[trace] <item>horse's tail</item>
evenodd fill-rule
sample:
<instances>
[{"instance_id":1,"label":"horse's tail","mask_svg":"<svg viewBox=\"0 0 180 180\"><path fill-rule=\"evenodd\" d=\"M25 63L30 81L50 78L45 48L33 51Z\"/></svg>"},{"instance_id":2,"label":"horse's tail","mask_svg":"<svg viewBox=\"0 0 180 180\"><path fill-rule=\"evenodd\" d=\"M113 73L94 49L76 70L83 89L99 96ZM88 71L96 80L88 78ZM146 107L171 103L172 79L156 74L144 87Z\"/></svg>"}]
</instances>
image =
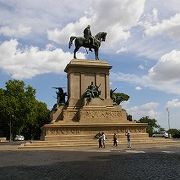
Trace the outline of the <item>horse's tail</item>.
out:
<instances>
[{"instance_id":1,"label":"horse's tail","mask_svg":"<svg viewBox=\"0 0 180 180\"><path fill-rule=\"evenodd\" d=\"M69 45L69 50L71 47L74 39L76 39L76 37L75 36L71 36L70 38Z\"/></svg>"}]
</instances>

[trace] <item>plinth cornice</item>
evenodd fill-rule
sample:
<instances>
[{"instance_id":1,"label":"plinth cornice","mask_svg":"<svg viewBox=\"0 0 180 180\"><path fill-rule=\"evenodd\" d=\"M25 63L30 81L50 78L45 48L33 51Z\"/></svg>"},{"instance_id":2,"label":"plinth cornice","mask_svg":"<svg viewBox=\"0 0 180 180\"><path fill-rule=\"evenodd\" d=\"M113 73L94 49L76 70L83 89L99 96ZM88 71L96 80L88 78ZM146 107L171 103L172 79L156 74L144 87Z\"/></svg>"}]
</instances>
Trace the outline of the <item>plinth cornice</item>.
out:
<instances>
[{"instance_id":1,"label":"plinth cornice","mask_svg":"<svg viewBox=\"0 0 180 180\"><path fill-rule=\"evenodd\" d=\"M72 59L66 67L64 71L67 72L69 71L67 70L71 67L77 67L82 68L80 67L94 68L92 67L96 68L111 69L112 67L107 61L99 60L95 60L79 59Z\"/></svg>"}]
</instances>

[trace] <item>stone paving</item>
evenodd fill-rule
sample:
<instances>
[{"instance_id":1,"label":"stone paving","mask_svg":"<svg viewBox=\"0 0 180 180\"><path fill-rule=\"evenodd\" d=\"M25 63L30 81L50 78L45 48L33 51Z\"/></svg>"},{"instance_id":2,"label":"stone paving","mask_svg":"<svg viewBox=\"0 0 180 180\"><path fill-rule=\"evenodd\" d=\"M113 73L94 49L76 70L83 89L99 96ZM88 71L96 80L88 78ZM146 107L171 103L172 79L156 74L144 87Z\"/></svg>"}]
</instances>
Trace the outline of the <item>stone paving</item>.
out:
<instances>
[{"instance_id":1,"label":"stone paving","mask_svg":"<svg viewBox=\"0 0 180 180\"><path fill-rule=\"evenodd\" d=\"M3 150L0 143L1 150L0 151L0 180L35 180L33 179L42 180L40 179L47 180L82 180L130 180L176 180L180 179L180 147L153 148L145 149L118 149L113 148L101 149L95 147L92 149L69 149L65 151L57 149L51 150L19 150L14 146L18 147L18 145L5 145Z\"/></svg>"},{"instance_id":2,"label":"stone paving","mask_svg":"<svg viewBox=\"0 0 180 180\"><path fill-rule=\"evenodd\" d=\"M116 147L111 146L113 145L107 144L105 149L103 148L98 149L98 143L97 146L86 146L68 147L54 147L46 148L42 146L42 148L31 148L23 149L19 148L21 144L26 143L24 142L10 142L12 143L7 142L5 143L0 143L0 151L4 150L15 151L26 151L33 150L31 151L42 150L51 150L68 151L84 151L97 152L101 152L118 151L123 151L128 149L126 144L120 144ZM176 147L180 148L180 141L176 141L178 142L175 144L158 144L154 145L150 144L135 144L137 145L132 144L132 149L152 149L161 148Z\"/></svg>"}]
</instances>

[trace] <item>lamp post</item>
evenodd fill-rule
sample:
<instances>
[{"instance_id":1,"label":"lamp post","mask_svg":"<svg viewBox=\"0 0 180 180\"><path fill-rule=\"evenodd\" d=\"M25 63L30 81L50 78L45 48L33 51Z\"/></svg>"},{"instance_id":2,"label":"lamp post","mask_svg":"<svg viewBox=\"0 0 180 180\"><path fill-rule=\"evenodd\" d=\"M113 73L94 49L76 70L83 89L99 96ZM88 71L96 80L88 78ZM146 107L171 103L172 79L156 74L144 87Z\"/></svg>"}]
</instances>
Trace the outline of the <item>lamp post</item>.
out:
<instances>
[{"instance_id":1,"label":"lamp post","mask_svg":"<svg viewBox=\"0 0 180 180\"><path fill-rule=\"evenodd\" d=\"M166 108L168 117L168 127L170 131L170 113L168 108ZM169 138L171 138L171 134L169 134Z\"/></svg>"},{"instance_id":2,"label":"lamp post","mask_svg":"<svg viewBox=\"0 0 180 180\"><path fill-rule=\"evenodd\" d=\"M9 133L10 139L9 140L11 143L12 139L12 122L11 117L10 115L10 119L9 126L10 130L9 132L10 134Z\"/></svg>"},{"instance_id":3,"label":"lamp post","mask_svg":"<svg viewBox=\"0 0 180 180\"><path fill-rule=\"evenodd\" d=\"M11 142L12 140L12 118L14 118L14 115L10 115L10 123L9 121L10 134L9 133L10 137L9 141Z\"/></svg>"},{"instance_id":4,"label":"lamp post","mask_svg":"<svg viewBox=\"0 0 180 180\"><path fill-rule=\"evenodd\" d=\"M168 127L170 131L170 113L168 108L165 110L167 110L168 118Z\"/></svg>"}]
</instances>

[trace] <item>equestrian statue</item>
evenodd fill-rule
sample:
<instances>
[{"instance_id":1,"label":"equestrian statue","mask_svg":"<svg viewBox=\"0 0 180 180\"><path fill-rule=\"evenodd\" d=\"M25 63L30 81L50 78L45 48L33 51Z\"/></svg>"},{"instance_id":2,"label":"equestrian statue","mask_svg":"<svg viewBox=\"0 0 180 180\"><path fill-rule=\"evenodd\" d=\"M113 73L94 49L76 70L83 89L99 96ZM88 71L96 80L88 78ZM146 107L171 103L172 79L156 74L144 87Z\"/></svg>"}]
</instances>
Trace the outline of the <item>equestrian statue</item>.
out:
<instances>
[{"instance_id":1,"label":"equestrian statue","mask_svg":"<svg viewBox=\"0 0 180 180\"><path fill-rule=\"evenodd\" d=\"M99 49L101 45L101 42L106 40L106 37L107 33L105 32L100 32L98 33L94 36L91 35L90 25L89 25L84 29L83 34L84 32L84 37L80 37L72 36L70 38L69 45L69 49L70 49L73 43L73 40L75 45L74 53L74 57L76 60L76 53L79 49L81 47L89 48L89 51L93 51L91 50L94 49L95 55L95 59L98 60L99 60L98 53L99 53Z\"/></svg>"}]
</instances>

